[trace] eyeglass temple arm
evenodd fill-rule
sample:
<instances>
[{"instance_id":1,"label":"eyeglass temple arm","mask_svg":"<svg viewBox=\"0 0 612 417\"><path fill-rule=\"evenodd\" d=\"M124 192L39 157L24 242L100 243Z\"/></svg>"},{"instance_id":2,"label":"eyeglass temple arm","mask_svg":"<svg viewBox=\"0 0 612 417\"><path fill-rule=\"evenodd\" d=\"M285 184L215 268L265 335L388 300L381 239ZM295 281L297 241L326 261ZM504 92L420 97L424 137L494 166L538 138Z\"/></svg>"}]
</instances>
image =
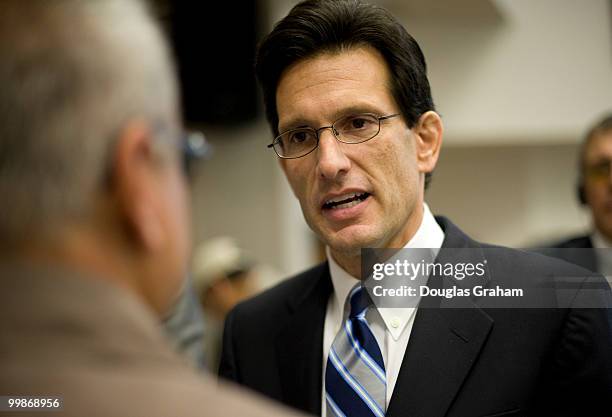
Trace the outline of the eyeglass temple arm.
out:
<instances>
[{"instance_id":1,"label":"eyeglass temple arm","mask_svg":"<svg viewBox=\"0 0 612 417\"><path fill-rule=\"evenodd\" d=\"M394 117L401 115L398 113L394 114L393 114L385 116L379 117L378 120L384 120Z\"/></svg>"}]
</instances>

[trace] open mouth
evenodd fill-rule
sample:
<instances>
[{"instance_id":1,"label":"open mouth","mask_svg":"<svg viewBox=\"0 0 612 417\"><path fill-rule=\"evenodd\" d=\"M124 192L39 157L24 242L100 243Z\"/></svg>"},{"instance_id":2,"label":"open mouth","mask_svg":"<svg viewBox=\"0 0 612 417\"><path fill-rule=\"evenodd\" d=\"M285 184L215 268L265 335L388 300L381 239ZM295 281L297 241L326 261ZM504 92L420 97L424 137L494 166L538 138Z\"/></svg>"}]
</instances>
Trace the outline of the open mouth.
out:
<instances>
[{"instance_id":1,"label":"open mouth","mask_svg":"<svg viewBox=\"0 0 612 417\"><path fill-rule=\"evenodd\" d=\"M324 210L339 209L349 208L354 206L360 203L366 199L371 195L367 193L352 193L336 197L325 202L322 207Z\"/></svg>"}]
</instances>

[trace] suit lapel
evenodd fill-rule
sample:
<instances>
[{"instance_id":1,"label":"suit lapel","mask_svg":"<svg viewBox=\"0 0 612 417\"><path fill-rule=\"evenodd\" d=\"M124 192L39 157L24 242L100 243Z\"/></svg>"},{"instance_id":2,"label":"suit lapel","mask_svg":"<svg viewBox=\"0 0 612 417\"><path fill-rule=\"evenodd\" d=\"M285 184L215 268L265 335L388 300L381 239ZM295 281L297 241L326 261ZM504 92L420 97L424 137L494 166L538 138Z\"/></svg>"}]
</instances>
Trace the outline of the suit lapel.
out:
<instances>
[{"instance_id":1,"label":"suit lapel","mask_svg":"<svg viewBox=\"0 0 612 417\"><path fill-rule=\"evenodd\" d=\"M459 310L447 308L420 308L418 312L391 401L387 413L388 417L409 415L424 417L441 417L445 415L468 373L475 362L494 322L478 308L467 308Z\"/></svg>"},{"instance_id":2,"label":"suit lapel","mask_svg":"<svg viewBox=\"0 0 612 417\"><path fill-rule=\"evenodd\" d=\"M297 408L314 414L321 415L322 370L323 352L322 353L324 323L328 298L333 290L327 262L314 272L312 278L313 285L293 300L289 300L290 316L287 325L280 333L276 341L277 356L279 360L279 372L284 402Z\"/></svg>"},{"instance_id":3,"label":"suit lapel","mask_svg":"<svg viewBox=\"0 0 612 417\"><path fill-rule=\"evenodd\" d=\"M388 417L409 415L423 417L441 417L445 415L477 358L493 325L493 320L467 297L456 297L449 299L442 299L435 297L426 297L421 300L404 358L387 412ZM457 249L477 250L478 246L447 220L443 218L438 220L445 232L445 240L438 258L439 263L452 262ZM435 286L430 280L430 285Z\"/></svg>"}]
</instances>

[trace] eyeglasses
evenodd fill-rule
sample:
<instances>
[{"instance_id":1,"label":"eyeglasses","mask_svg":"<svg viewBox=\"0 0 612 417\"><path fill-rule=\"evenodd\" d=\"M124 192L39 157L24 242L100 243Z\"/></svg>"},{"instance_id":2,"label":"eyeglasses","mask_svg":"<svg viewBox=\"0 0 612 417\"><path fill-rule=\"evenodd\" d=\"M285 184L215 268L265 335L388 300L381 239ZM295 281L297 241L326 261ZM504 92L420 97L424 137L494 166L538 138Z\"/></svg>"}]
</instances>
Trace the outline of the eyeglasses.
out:
<instances>
[{"instance_id":1,"label":"eyeglasses","mask_svg":"<svg viewBox=\"0 0 612 417\"><path fill-rule=\"evenodd\" d=\"M604 160L595 164L585 167L584 173L585 177L591 180L596 182L605 181L610 178L610 174L612 161L608 160Z\"/></svg>"},{"instance_id":2,"label":"eyeglasses","mask_svg":"<svg viewBox=\"0 0 612 417\"><path fill-rule=\"evenodd\" d=\"M188 176L192 174L194 164L199 160L205 160L210 158L213 152L212 145L207 140L204 134L198 131L184 131L180 143L182 158L182 162L184 171Z\"/></svg>"},{"instance_id":3,"label":"eyeglasses","mask_svg":"<svg viewBox=\"0 0 612 417\"><path fill-rule=\"evenodd\" d=\"M210 158L214 151L213 147L207 140L205 136L202 132L194 131L181 131L177 140L173 141L172 146L177 146L180 159L181 168L186 177L190 179L193 172L193 166L200 160L206 160ZM110 154L107 160L107 164L103 178L104 184L108 185L112 183L114 161L112 157L112 148ZM158 138L162 137L160 133L166 131L158 125L155 137ZM112 147L116 147L116 143L113 143Z\"/></svg>"},{"instance_id":4,"label":"eyeglasses","mask_svg":"<svg viewBox=\"0 0 612 417\"><path fill-rule=\"evenodd\" d=\"M373 114L366 113L362 114L352 115L345 116L337 120L330 126L324 126L317 129L309 127L302 127L286 131L277 136L272 143L266 147L273 148L278 157L285 159L295 159L305 156L315 150L319 144L320 132L325 129L331 129L334 136L339 142L350 144L362 143L375 137L380 131L382 121L398 116L400 114L395 114L384 116L377 116Z\"/></svg>"}]
</instances>

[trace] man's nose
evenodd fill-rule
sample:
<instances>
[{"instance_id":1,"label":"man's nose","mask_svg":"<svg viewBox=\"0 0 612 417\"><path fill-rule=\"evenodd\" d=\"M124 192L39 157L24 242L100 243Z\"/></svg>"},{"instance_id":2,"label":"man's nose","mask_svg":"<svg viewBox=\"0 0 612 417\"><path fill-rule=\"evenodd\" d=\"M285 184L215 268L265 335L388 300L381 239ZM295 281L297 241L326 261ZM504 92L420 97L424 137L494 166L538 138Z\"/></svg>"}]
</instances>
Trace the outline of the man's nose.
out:
<instances>
[{"instance_id":1,"label":"man's nose","mask_svg":"<svg viewBox=\"0 0 612 417\"><path fill-rule=\"evenodd\" d=\"M341 175L346 173L350 168L351 162L342 149L343 144L337 140L333 133L332 128L323 130L319 134L319 145L317 150L318 164L317 163L318 174L322 177L326 179L334 180Z\"/></svg>"}]
</instances>

